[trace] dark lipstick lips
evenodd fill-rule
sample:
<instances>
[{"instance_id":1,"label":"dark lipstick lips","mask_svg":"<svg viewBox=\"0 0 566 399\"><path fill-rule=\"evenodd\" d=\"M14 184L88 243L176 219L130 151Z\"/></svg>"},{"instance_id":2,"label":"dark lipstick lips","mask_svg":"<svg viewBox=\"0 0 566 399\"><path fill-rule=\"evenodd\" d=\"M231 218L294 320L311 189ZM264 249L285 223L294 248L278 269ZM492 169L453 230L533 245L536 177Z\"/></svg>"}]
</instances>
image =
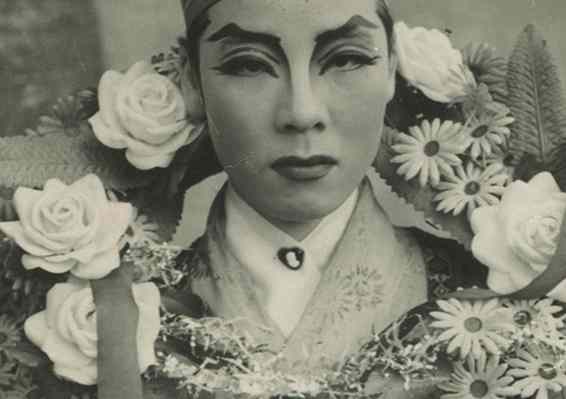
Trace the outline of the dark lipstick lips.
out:
<instances>
[{"instance_id":1,"label":"dark lipstick lips","mask_svg":"<svg viewBox=\"0 0 566 399\"><path fill-rule=\"evenodd\" d=\"M313 157L304 158L293 156L282 157L273 162L272 166L273 168L282 167L302 167L304 168L322 165L334 165L338 162L334 158L327 156L323 155L311 156Z\"/></svg>"},{"instance_id":2,"label":"dark lipstick lips","mask_svg":"<svg viewBox=\"0 0 566 399\"><path fill-rule=\"evenodd\" d=\"M304 181L320 179L328 174L334 166L338 163L337 160L331 157L323 155L317 155L308 158L304 158L293 156L282 157L273 162L272 167L279 174L291 180L298 181Z\"/></svg>"}]
</instances>

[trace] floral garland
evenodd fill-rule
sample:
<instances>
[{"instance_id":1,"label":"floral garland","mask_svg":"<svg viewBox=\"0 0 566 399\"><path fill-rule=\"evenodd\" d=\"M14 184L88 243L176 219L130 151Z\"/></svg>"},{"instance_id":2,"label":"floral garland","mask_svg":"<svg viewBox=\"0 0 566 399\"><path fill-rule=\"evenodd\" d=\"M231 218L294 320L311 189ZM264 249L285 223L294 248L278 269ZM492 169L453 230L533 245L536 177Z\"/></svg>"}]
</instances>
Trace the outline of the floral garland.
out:
<instances>
[{"instance_id":1,"label":"floral garland","mask_svg":"<svg viewBox=\"0 0 566 399\"><path fill-rule=\"evenodd\" d=\"M293 374L281 372L286 360L239 329L239 321L208 317L203 302L179 300L178 296L202 271L192 269L191 253L167 244L179 220L183 191L214 170L214 159L203 158L206 124L201 110L192 106L190 89L180 83L187 56L179 49L135 64L124 73L109 71L103 75L97 92L87 89L58 102L52 113L24 135L0 140L0 183L14 197L3 199L0 230L7 236L1 243L0 308L0 392L19 399L38 393L46 397L96 395L93 386L99 382L98 357L108 330L98 325L96 317L111 310L104 300L116 298L109 286L126 288L139 318L125 317L140 333L133 338L138 349L133 355L147 384L166 394L164 378L191 394L224 392L252 397L281 396L350 396L472 398L532 397L545 398L566 388L564 308L559 301L565 301L561 256L565 242L560 230L566 204L560 155L564 134L561 90L555 67L543 41L532 25L524 29L508 62L497 56L489 45L470 45L461 51L454 49L448 37L441 31L411 28L401 22L395 24L396 49L399 59L397 94L388 111L388 125L374 166L394 190L437 226L451 234L489 268L488 290L465 290L417 307L382 332L376 332L359 351L333 368ZM209 162L202 175L192 173L192 161Z\"/></svg>"}]
</instances>

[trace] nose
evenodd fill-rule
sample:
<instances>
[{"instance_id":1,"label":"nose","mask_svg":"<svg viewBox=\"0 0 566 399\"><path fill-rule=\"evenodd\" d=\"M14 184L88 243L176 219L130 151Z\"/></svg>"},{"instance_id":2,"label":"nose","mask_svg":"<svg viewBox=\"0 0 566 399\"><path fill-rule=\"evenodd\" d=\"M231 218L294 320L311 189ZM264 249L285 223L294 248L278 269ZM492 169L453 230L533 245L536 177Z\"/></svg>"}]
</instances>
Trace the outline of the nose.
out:
<instances>
[{"instance_id":1,"label":"nose","mask_svg":"<svg viewBox=\"0 0 566 399\"><path fill-rule=\"evenodd\" d=\"M296 73L290 77L289 81L284 90L276 118L277 130L283 133L304 133L310 131L324 131L328 123L328 114L319 90L313 89L313 83L309 75L308 71L301 73Z\"/></svg>"}]
</instances>

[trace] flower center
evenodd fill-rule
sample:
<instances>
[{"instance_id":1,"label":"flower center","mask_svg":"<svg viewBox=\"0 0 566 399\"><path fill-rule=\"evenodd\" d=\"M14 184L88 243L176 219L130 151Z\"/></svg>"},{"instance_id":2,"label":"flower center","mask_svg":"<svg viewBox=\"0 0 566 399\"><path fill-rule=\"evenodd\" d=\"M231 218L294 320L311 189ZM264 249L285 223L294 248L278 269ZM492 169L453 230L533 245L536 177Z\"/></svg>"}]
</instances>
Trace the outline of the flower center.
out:
<instances>
[{"instance_id":1,"label":"flower center","mask_svg":"<svg viewBox=\"0 0 566 399\"><path fill-rule=\"evenodd\" d=\"M516 312L513 316L513 319L516 324L520 326L525 326L529 324L532 320L532 316L531 315L528 311L524 310Z\"/></svg>"},{"instance_id":2,"label":"flower center","mask_svg":"<svg viewBox=\"0 0 566 399\"><path fill-rule=\"evenodd\" d=\"M557 373L556 369L554 365L549 363L544 363L539 367L538 372L539 376L547 380L551 380L557 377Z\"/></svg>"},{"instance_id":3,"label":"flower center","mask_svg":"<svg viewBox=\"0 0 566 399\"><path fill-rule=\"evenodd\" d=\"M0 332L0 345L1 345L7 342L8 340L8 335L6 333Z\"/></svg>"},{"instance_id":4,"label":"flower center","mask_svg":"<svg viewBox=\"0 0 566 399\"><path fill-rule=\"evenodd\" d=\"M482 320L476 317L468 317L464 322L464 326L467 331L473 333L477 332L481 330L483 326Z\"/></svg>"},{"instance_id":5,"label":"flower center","mask_svg":"<svg viewBox=\"0 0 566 399\"><path fill-rule=\"evenodd\" d=\"M482 398L486 396L489 391L489 388L486 382L482 380L476 380L471 383L470 387L470 391L471 395L475 398Z\"/></svg>"},{"instance_id":6,"label":"flower center","mask_svg":"<svg viewBox=\"0 0 566 399\"><path fill-rule=\"evenodd\" d=\"M479 183L475 181L470 181L465 185L464 190L465 194L470 196L478 194L480 191L481 187Z\"/></svg>"},{"instance_id":7,"label":"flower center","mask_svg":"<svg viewBox=\"0 0 566 399\"><path fill-rule=\"evenodd\" d=\"M472 131L471 136L474 138L480 138L484 136L488 131L488 126L484 125L480 125Z\"/></svg>"},{"instance_id":8,"label":"flower center","mask_svg":"<svg viewBox=\"0 0 566 399\"><path fill-rule=\"evenodd\" d=\"M424 149L425 156L432 157L438 154L440 150L440 144L436 141L430 141L425 144Z\"/></svg>"}]
</instances>

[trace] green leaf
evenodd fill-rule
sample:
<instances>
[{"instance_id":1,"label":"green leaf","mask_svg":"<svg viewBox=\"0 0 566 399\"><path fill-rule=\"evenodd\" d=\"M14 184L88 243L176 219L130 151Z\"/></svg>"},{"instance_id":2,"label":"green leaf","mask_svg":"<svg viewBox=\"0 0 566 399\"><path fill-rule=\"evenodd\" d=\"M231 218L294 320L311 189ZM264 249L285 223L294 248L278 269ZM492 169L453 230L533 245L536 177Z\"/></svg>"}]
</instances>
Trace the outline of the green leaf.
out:
<instances>
[{"instance_id":1,"label":"green leaf","mask_svg":"<svg viewBox=\"0 0 566 399\"><path fill-rule=\"evenodd\" d=\"M406 182L404 177L397 174L397 166L391 162L392 157L396 155L391 147L393 138L398 132L388 127L384 127L383 138L376 158L373 165L376 171L386 182L397 195L404 199L418 211L422 211L425 217L445 231L449 232L451 236L464 246L465 248L469 249L473 235L468 221L464 212L457 216L443 213L437 211L433 199L437 192L428 186L421 187L415 179Z\"/></svg>"},{"instance_id":2,"label":"green leaf","mask_svg":"<svg viewBox=\"0 0 566 399\"><path fill-rule=\"evenodd\" d=\"M401 377L395 374L385 377L375 374L370 377L366 387L365 395L378 394L378 399L431 399L440 397L440 392L436 386L440 383L446 381L448 377L445 375L430 377L421 381L413 381L407 386Z\"/></svg>"},{"instance_id":3,"label":"green leaf","mask_svg":"<svg viewBox=\"0 0 566 399\"><path fill-rule=\"evenodd\" d=\"M182 215L184 199L183 193L178 192L174 194L167 192L167 188L169 185L169 179L167 176L168 170L163 170L160 178L157 179L154 186L137 190L129 196L128 201L138 208L140 212L148 216L151 222L155 223L160 227L156 232L163 241L170 241L175 233Z\"/></svg>"},{"instance_id":4,"label":"green leaf","mask_svg":"<svg viewBox=\"0 0 566 399\"><path fill-rule=\"evenodd\" d=\"M148 185L156 175L156 171L140 171L129 164L122 151L110 149L99 142L90 129L89 132L72 137L62 132L54 133L44 136L19 136L0 138L0 186L11 188L20 186L33 187L41 187L49 178L57 178L69 184L89 173L95 173L102 179L106 187L121 190Z\"/></svg>"},{"instance_id":5,"label":"green leaf","mask_svg":"<svg viewBox=\"0 0 566 399\"><path fill-rule=\"evenodd\" d=\"M508 95L507 104L515 120L511 127L512 134L509 140L509 151L517 161L524 159L526 154L534 156L535 160L545 165L553 164L561 155L557 150L558 146L566 140L566 116L564 109L561 84L558 71L544 40L533 25L528 25L521 34L518 39L509 61L507 77Z\"/></svg>"},{"instance_id":6,"label":"green leaf","mask_svg":"<svg viewBox=\"0 0 566 399\"><path fill-rule=\"evenodd\" d=\"M18 343L15 347L7 349L7 353L11 358L17 360L21 364L30 367L34 368L45 364L49 362L48 358L36 346L31 343L27 341L23 341Z\"/></svg>"}]
</instances>

